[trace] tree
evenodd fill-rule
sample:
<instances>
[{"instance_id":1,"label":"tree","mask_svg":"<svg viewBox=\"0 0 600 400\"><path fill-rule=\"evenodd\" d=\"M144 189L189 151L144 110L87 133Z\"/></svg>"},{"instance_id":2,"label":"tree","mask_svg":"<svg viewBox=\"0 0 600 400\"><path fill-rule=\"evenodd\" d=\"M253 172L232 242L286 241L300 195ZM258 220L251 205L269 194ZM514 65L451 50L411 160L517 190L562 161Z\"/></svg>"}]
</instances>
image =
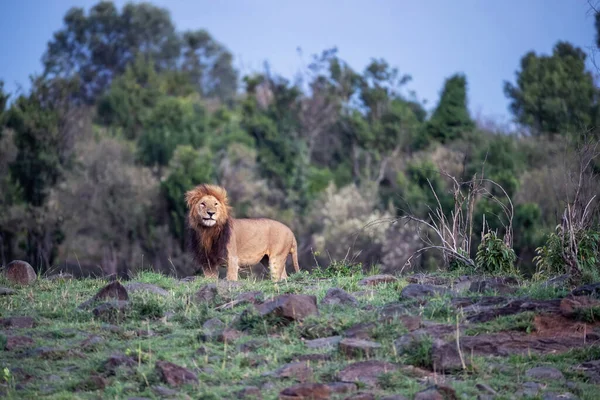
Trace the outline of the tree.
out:
<instances>
[{"instance_id":1,"label":"tree","mask_svg":"<svg viewBox=\"0 0 600 400\"><path fill-rule=\"evenodd\" d=\"M597 101L597 92L592 74L585 69L586 55L583 50L567 42L560 41L554 46L552 55L548 56L543 55L537 56L534 51L527 53L521 60L521 70L516 72L517 81L515 86L509 82L504 83L504 93L511 101L509 107L517 122L530 129L532 135L555 134L564 135L577 134L588 129L596 121Z\"/></svg>"},{"instance_id":2,"label":"tree","mask_svg":"<svg viewBox=\"0 0 600 400\"><path fill-rule=\"evenodd\" d=\"M138 142L139 159L144 165L162 167L168 165L177 145L188 145L197 148L204 144L204 140L206 120L205 110L192 98L163 97L151 111L144 123L143 130Z\"/></svg>"},{"instance_id":3,"label":"tree","mask_svg":"<svg viewBox=\"0 0 600 400\"><path fill-rule=\"evenodd\" d=\"M2 137L3 129L5 121L4 119L5 115L5 109L10 95L4 92L4 83L1 79L0 82L0 140Z\"/></svg>"},{"instance_id":4,"label":"tree","mask_svg":"<svg viewBox=\"0 0 600 400\"><path fill-rule=\"evenodd\" d=\"M204 97L217 98L226 103L231 103L236 93L237 89L238 72L234 69L232 64L233 58L232 54L222 45L213 39L211 35L206 30L196 30L183 33L183 57L182 70L188 74L191 83L195 85L200 94Z\"/></svg>"},{"instance_id":5,"label":"tree","mask_svg":"<svg viewBox=\"0 0 600 400\"><path fill-rule=\"evenodd\" d=\"M426 141L435 140L443 143L447 143L462 137L467 133L473 130L475 125L470 116L467 105L467 82L466 77L462 74L456 74L446 79L440 98L438 105L432 115L425 128Z\"/></svg>"},{"instance_id":6,"label":"tree","mask_svg":"<svg viewBox=\"0 0 600 400\"><path fill-rule=\"evenodd\" d=\"M76 132L72 125L75 121L77 110L71 102L72 96L79 86L77 81L60 79L48 81L38 77L32 80L32 92L27 96L23 95L16 99L7 114L6 126L14 131L14 140L17 150L17 157L11 165L11 174L23 191L24 201L36 207L42 206L47 196L48 191L57 181L61 174L62 169L68 166L71 161L74 142L74 136Z\"/></svg>"},{"instance_id":7,"label":"tree","mask_svg":"<svg viewBox=\"0 0 600 400\"><path fill-rule=\"evenodd\" d=\"M18 210L21 229L26 232L23 245L31 264L42 271L49 267L57 253L57 247L64 238L61 228L61 218L46 201L50 188L54 186L72 160L74 141L77 130L74 124L78 119L77 110L71 98L79 87L77 80L55 79L49 82L38 77L32 80L32 92L27 96L23 95L18 98L8 111L6 119L7 127L12 130L17 154L15 159L10 165L10 174L17 186L26 206Z\"/></svg>"},{"instance_id":8,"label":"tree","mask_svg":"<svg viewBox=\"0 0 600 400\"><path fill-rule=\"evenodd\" d=\"M124 71L126 67L140 53L152 58L160 69L172 68L180 57L181 43L168 11L148 3L126 3L120 14L112 1L101 1L92 7L87 16L82 8L74 7L67 12L63 20L65 26L55 33L43 56L44 75L51 77L70 77L78 74L82 78L81 97L86 100L92 102L107 88L115 77Z\"/></svg>"}]
</instances>

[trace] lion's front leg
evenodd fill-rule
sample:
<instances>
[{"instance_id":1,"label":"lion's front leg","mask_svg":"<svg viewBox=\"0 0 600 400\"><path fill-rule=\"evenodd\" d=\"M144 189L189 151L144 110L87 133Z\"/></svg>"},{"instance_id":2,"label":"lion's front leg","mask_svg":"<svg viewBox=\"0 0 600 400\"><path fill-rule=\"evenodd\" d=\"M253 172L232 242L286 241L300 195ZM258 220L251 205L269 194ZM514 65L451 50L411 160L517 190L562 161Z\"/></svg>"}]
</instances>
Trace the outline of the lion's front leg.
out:
<instances>
[{"instance_id":1,"label":"lion's front leg","mask_svg":"<svg viewBox=\"0 0 600 400\"><path fill-rule=\"evenodd\" d=\"M234 256L230 256L228 257L227 266L227 274L226 279L230 281L238 281L239 261L238 257Z\"/></svg>"}]
</instances>

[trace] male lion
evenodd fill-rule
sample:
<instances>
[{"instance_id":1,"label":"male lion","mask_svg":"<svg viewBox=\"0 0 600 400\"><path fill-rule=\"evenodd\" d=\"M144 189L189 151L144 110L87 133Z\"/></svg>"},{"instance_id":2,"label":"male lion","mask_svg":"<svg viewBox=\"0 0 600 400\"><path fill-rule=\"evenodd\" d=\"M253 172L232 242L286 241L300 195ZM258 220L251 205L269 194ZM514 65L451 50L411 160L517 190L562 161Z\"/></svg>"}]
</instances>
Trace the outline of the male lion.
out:
<instances>
[{"instance_id":1,"label":"male lion","mask_svg":"<svg viewBox=\"0 0 600 400\"><path fill-rule=\"evenodd\" d=\"M238 267L246 267L261 263L269 268L272 280L277 281L288 278L285 268L287 256L291 253L295 271L300 272L297 257L297 244L294 234L286 225L274 220L263 218L236 219L230 216L231 207L229 206L226 190L220 186L205 184L201 184L186 193L185 198L188 209L188 221L191 249L197 262L202 266L205 275L212 278L218 278L218 267L226 263L227 269L227 280L238 281Z\"/></svg>"}]
</instances>

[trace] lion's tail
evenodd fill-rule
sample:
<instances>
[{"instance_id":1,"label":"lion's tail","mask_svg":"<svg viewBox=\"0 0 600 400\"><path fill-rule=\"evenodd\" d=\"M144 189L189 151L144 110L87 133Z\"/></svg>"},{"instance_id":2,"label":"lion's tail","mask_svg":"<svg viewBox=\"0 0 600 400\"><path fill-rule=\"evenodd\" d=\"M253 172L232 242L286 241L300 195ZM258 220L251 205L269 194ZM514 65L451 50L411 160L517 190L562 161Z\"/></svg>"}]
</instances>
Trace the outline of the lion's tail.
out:
<instances>
[{"instance_id":1,"label":"lion's tail","mask_svg":"<svg viewBox=\"0 0 600 400\"><path fill-rule=\"evenodd\" d=\"M291 251L293 266L296 272L300 271L298 260L298 248L296 240L294 236Z\"/></svg>"}]
</instances>

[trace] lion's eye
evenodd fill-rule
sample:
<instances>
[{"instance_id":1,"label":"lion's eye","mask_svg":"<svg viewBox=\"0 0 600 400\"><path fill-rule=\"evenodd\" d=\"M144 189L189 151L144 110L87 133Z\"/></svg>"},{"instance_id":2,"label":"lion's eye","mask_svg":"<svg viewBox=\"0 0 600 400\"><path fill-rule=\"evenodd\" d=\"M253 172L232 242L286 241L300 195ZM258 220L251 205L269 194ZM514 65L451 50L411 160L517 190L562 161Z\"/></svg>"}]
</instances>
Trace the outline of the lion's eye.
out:
<instances>
[{"instance_id":1,"label":"lion's eye","mask_svg":"<svg viewBox=\"0 0 600 400\"><path fill-rule=\"evenodd\" d=\"M207 205L205 203L201 203L201 206L204 207Z\"/></svg>"},{"instance_id":2,"label":"lion's eye","mask_svg":"<svg viewBox=\"0 0 600 400\"><path fill-rule=\"evenodd\" d=\"M218 203L213 204L216 206L218 206Z\"/></svg>"}]
</instances>

